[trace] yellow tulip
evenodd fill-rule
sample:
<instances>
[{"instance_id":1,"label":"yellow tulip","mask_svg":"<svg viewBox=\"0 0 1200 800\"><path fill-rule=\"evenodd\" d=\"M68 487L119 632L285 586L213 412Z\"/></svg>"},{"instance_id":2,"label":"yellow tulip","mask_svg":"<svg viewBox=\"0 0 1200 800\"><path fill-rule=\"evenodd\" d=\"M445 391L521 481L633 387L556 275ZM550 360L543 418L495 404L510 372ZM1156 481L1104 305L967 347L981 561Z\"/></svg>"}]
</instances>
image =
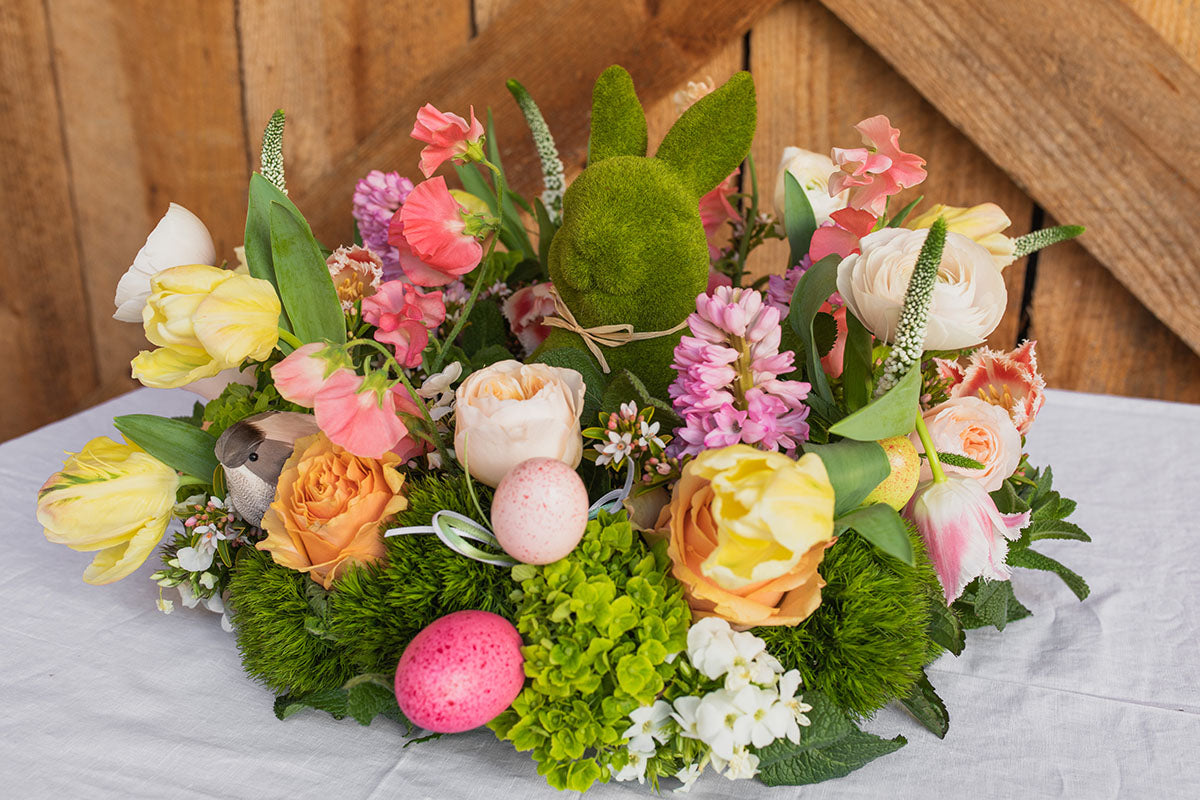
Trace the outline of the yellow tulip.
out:
<instances>
[{"instance_id":1,"label":"yellow tulip","mask_svg":"<svg viewBox=\"0 0 1200 800\"><path fill-rule=\"evenodd\" d=\"M268 281L205 265L183 265L162 271L151 278L151 294L143 311L144 328L148 341L160 347L152 351L142 351L131 363L133 375L145 385L157 388L180 387L238 365L245 359L263 361L278 342L278 322L281 306L274 289Z\"/></svg>"},{"instance_id":2,"label":"yellow tulip","mask_svg":"<svg viewBox=\"0 0 1200 800\"><path fill-rule=\"evenodd\" d=\"M948 231L962 235L973 240L989 251L997 268L1001 270L1015 260L1015 241L1001 232L1011 226L1011 221L1002 209L994 203L985 203L967 208L947 206L939 204L905 223L905 227L915 230L929 228L939 216L946 220Z\"/></svg>"},{"instance_id":3,"label":"yellow tulip","mask_svg":"<svg viewBox=\"0 0 1200 800\"><path fill-rule=\"evenodd\" d=\"M161 539L170 520L179 484L177 473L132 443L120 444L107 437L99 437L87 443L79 453L69 455L62 469L51 476L39 490L37 516L49 541L66 545L78 551L98 551L83 575L83 581L94 584L111 583L128 575L143 563Z\"/></svg>"}]
</instances>

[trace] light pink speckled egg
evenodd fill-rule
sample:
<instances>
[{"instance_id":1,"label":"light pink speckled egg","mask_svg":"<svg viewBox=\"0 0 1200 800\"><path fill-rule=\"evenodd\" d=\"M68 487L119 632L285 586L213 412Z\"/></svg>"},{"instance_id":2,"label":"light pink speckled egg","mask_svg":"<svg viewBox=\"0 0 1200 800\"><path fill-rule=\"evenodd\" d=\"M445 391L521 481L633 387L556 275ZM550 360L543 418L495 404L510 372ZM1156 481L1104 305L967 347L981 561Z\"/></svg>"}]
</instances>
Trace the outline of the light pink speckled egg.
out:
<instances>
[{"instance_id":1,"label":"light pink speckled egg","mask_svg":"<svg viewBox=\"0 0 1200 800\"><path fill-rule=\"evenodd\" d=\"M501 546L509 555L526 564L547 564L565 557L577 546L586 529L589 504L586 488L577 473L564 462L549 458L534 458L522 462L508 472L497 487L491 507L492 528Z\"/></svg>"},{"instance_id":2,"label":"light pink speckled egg","mask_svg":"<svg viewBox=\"0 0 1200 800\"><path fill-rule=\"evenodd\" d=\"M402 654L395 675L395 693L400 710L414 725L438 733L457 733L484 725L508 708L520 692L524 682L522 641L516 628L501 616L484 611L466 610L443 616L427 626L414 637Z\"/></svg>"}]
</instances>

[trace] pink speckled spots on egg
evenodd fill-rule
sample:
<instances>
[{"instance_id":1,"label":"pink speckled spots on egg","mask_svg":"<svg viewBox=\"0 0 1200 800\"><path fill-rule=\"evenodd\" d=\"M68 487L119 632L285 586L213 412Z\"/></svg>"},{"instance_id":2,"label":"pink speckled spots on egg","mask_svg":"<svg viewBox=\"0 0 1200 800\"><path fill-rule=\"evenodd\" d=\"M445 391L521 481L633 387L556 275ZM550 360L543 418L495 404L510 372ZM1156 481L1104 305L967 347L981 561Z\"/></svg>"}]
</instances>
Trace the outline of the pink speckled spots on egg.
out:
<instances>
[{"instance_id":1,"label":"pink speckled spots on egg","mask_svg":"<svg viewBox=\"0 0 1200 800\"><path fill-rule=\"evenodd\" d=\"M410 643L402 655L396 671L395 690L398 705L407 718L420 727L439 733L456 733L486 724L506 709L520 692L524 682L521 636L509 621L498 615L481 611L460 611L440 618L423 629Z\"/></svg>"},{"instance_id":2,"label":"pink speckled spots on egg","mask_svg":"<svg viewBox=\"0 0 1200 800\"><path fill-rule=\"evenodd\" d=\"M534 458L520 463L507 473L499 485L493 498L491 513L492 528L500 544L507 553L522 562L532 564L547 564L565 557L577 546L586 528L589 503L586 488L576 472L564 462L548 458Z\"/></svg>"}]
</instances>

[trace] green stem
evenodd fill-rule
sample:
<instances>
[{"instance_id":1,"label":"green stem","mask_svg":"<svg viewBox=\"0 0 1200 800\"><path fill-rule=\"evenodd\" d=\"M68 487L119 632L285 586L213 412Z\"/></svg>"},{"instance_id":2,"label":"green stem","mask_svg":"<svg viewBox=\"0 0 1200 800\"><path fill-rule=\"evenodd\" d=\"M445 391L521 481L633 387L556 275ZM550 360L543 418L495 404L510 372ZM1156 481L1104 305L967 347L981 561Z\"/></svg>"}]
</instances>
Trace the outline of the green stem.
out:
<instances>
[{"instance_id":1,"label":"green stem","mask_svg":"<svg viewBox=\"0 0 1200 800\"><path fill-rule=\"evenodd\" d=\"M303 343L292 333L282 328L278 329L279 338L289 345L294 349L298 349L303 346Z\"/></svg>"},{"instance_id":2,"label":"green stem","mask_svg":"<svg viewBox=\"0 0 1200 800\"><path fill-rule=\"evenodd\" d=\"M179 480L179 487L196 486L210 486L212 481L206 481L206 480L187 475L180 475Z\"/></svg>"},{"instance_id":3,"label":"green stem","mask_svg":"<svg viewBox=\"0 0 1200 800\"><path fill-rule=\"evenodd\" d=\"M930 434L925 424L922 416L918 413L916 420L916 429L931 469L934 483L941 483L947 480Z\"/></svg>"},{"instance_id":4,"label":"green stem","mask_svg":"<svg viewBox=\"0 0 1200 800\"><path fill-rule=\"evenodd\" d=\"M739 253L735 271L731 278L732 287L739 287L746 268L746 262L750 249L750 241L755 222L758 214L758 190L755 163L752 155L747 155L747 166L751 184L749 216L743 220L743 234L739 243Z\"/></svg>"}]
</instances>

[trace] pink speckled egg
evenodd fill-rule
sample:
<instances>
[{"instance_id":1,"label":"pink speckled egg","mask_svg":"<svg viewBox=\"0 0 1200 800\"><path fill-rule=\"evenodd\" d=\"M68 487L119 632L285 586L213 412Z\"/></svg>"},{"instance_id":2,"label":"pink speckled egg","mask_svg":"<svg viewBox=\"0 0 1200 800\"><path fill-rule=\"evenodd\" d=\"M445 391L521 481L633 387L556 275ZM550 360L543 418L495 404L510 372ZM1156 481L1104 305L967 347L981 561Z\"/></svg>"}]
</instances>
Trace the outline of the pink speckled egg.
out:
<instances>
[{"instance_id":1,"label":"pink speckled egg","mask_svg":"<svg viewBox=\"0 0 1200 800\"><path fill-rule=\"evenodd\" d=\"M434 621L417 634L402 653L395 675L395 693L400 710L414 725L438 733L457 733L484 725L508 708L520 692L524 682L522 641L516 628L501 616L483 611L467 610L449 614Z\"/></svg>"},{"instance_id":2,"label":"pink speckled egg","mask_svg":"<svg viewBox=\"0 0 1200 800\"><path fill-rule=\"evenodd\" d=\"M589 502L586 488L575 470L562 461L549 458L534 458L522 462L508 472L497 487L491 507L492 528L501 546L509 555L526 564L547 564L565 557L577 546L587 527Z\"/></svg>"}]
</instances>

